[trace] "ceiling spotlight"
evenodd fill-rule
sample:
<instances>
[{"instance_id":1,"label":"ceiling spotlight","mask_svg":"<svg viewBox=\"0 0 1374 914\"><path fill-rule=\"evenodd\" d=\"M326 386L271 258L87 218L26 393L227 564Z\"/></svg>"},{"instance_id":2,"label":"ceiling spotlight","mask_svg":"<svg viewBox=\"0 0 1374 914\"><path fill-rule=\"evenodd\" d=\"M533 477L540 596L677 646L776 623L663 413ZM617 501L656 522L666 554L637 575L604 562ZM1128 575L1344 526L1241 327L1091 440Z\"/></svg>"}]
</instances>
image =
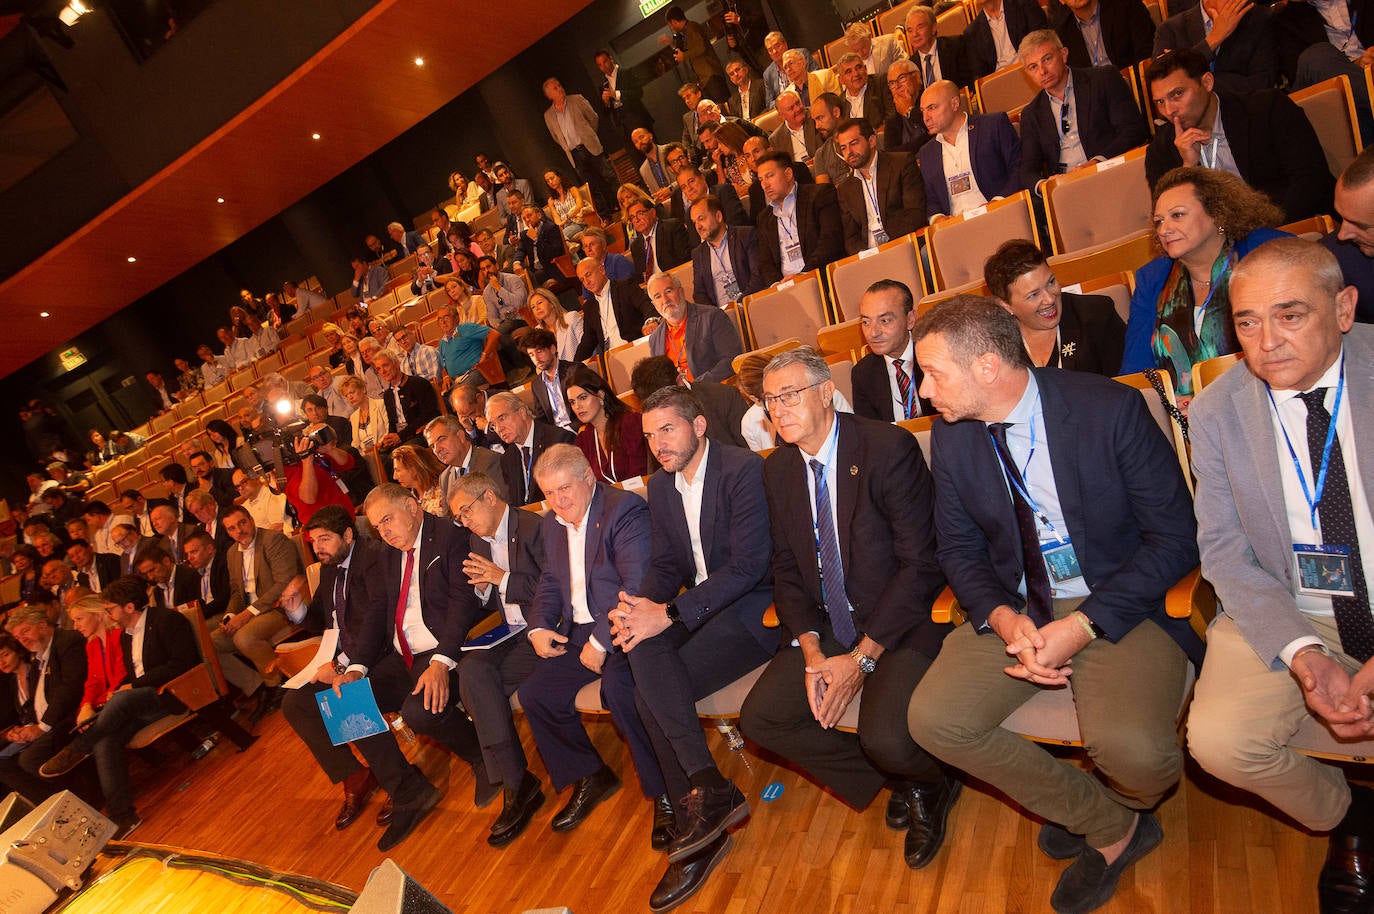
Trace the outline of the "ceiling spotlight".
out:
<instances>
[{"instance_id":1,"label":"ceiling spotlight","mask_svg":"<svg viewBox=\"0 0 1374 914\"><path fill-rule=\"evenodd\" d=\"M312 133L311 138L317 141L321 139L321 134L317 133Z\"/></svg>"},{"instance_id":2,"label":"ceiling spotlight","mask_svg":"<svg viewBox=\"0 0 1374 914\"><path fill-rule=\"evenodd\" d=\"M47 311L43 311L38 315L42 318L48 318L51 314Z\"/></svg>"},{"instance_id":3,"label":"ceiling spotlight","mask_svg":"<svg viewBox=\"0 0 1374 914\"><path fill-rule=\"evenodd\" d=\"M218 205L219 204L223 204L226 202L224 197L217 197L216 201Z\"/></svg>"},{"instance_id":4,"label":"ceiling spotlight","mask_svg":"<svg viewBox=\"0 0 1374 914\"><path fill-rule=\"evenodd\" d=\"M137 258L133 256L129 256L126 261L131 264L136 262Z\"/></svg>"},{"instance_id":5,"label":"ceiling spotlight","mask_svg":"<svg viewBox=\"0 0 1374 914\"><path fill-rule=\"evenodd\" d=\"M422 67L424 64L424 58L420 57L416 57L414 60L414 64L418 67Z\"/></svg>"}]
</instances>

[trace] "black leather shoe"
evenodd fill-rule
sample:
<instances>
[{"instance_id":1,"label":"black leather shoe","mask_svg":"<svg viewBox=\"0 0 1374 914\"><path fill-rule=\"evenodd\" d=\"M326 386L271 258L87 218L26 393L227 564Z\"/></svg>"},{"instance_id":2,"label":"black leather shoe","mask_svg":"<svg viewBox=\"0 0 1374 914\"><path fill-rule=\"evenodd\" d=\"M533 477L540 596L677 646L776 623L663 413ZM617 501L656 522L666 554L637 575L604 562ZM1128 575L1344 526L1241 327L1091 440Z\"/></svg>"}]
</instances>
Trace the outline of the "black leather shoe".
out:
<instances>
[{"instance_id":1,"label":"black leather shoe","mask_svg":"<svg viewBox=\"0 0 1374 914\"><path fill-rule=\"evenodd\" d=\"M662 851L668 848L673 839L673 833L676 822L676 816L673 803L667 794L663 794L653 800L653 822L651 834L651 848L655 851Z\"/></svg>"},{"instance_id":2,"label":"black leather shoe","mask_svg":"<svg viewBox=\"0 0 1374 914\"><path fill-rule=\"evenodd\" d=\"M334 822L336 830L346 829L359 818L368 801L378 788L378 783L371 769L364 769L364 777L359 779L359 784L350 785L351 777L344 781L344 800Z\"/></svg>"},{"instance_id":3,"label":"black leather shoe","mask_svg":"<svg viewBox=\"0 0 1374 914\"><path fill-rule=\"evenodd\" d=\"M943 843L948 815L962 787L962 782L946 776L937 785L911 786L902 791L909 811L910 822L904 843L904 857L908 866L913 869L924 867L935 857Z\"/></svg>"},{"instance_id":4,"label":"black leather shoe","mask_svg":"<svg viewBox=\"0 0 1374 914\"><path fill-rule=\"evenodd\" d=\"M1336 830L1331 836L1326 860L1318 879L1318 899L1320 914L1364 914L1374 909L1371 903L1374 899L1374 845L1366 837Z\"/></svg>"},{"instance_id":5,"label":"black leather shoe","mask_svg":"<svg viewBox=\"0 0 1374 914\"><path fill-rule=\"evenodd\" d=\"M1042 852L1051 859L1058 860L1072 859L1080 855L1088 846L1084 837L1077 835L1054 823L1047 822L1042 826L1037 839L1037 843Z\"/></svg>"},{"instance_id":6,"label":"black leather shoe","mask_svg":"<svg viewBox=\"0 0 1374 914\"><path fill-rule=\"evenodd\" d=\"M728 832L722 832L714 841L696 855L682 861L670 863L666 872L652 892L650 900L650 911L661 912L669 910L684 902L697 892L710 874L730 849L733 841Z\"/></svg>"},{"instance_id":7,"label":"black leather shoe","mask_svg":"<svg viewBox=\"0 0 1374 914\"><path fill-rule=\"evenodd\" d=\"M259 688L258 701L248 715L249 724L255 724L280 707L284 697L285 689L279 686L275 687L270 687L264 684Z\"/></svg>"},{"instance_id":8,"label":"black leather shoe","mask_svg":"<svg viewBox=\"0 0 1374 914\"><path fill-rule=\"evenodd\" d=\"M430 783L426 792L417 799L405 805L396 805L389 825L377 845L378 851L387 851L405 839L415 828L437 805L441 797L440 791Z\"/></svg>"},{"instance_id":9,"label":"black leather shoe","mask_svg":"<svg viewBox=\"0 0 1374 914\"><path fill-rule=\"evenodd\" d=\"M885 813L885 824L890 830L903 831L909 827L910 821L909 811L903 791L899 788L891 791Z\"/></svg>"},{"instance_id":10,"label":"black leather shoe","mask_svg":"<svg viewBox=\"0 0 1374 914\"><path fill-rule=\"evenodd\" d=\"M496 798L502 794L502 785L491 782L484 764L480 761L472 766L475 781L474 788L474 804L476 808L484 808L492 803Z\"/></svg>"},{"instance_id":11,"label":"black leather shoe","mask_svg":"<svg viewBox=\"0 0 1374 914\"><path fill-rule=\"evenodd\" d=\"M487 842L491 847L503 847L517 838L527 827L536 811L542 807L545 799L539 780L526 770L518 787L503 789L503 810L491 827Z\"/></svg>"},{"instance_id":12,"label":"black leather shoe","mask_svg":"<svg viewBox=\"0 0 1374 914\"><path fill-rule=\"evenodd\" d=\"M669 862L680 862L699 853L729 827L741 821L749 815L750 809L746 799L733 783L728 782L724 788L695 788L682 801L685 811L683 829L669 847Z\"/></svg>"},{"instance_id":13,"label":"black leather shoe","mask_svg":"<svg viewBox=\"0 0 1374 914\"><path fill-rule=\"evenodd\" d=\"M392 820L394 812L394 800L388 795L387 799L379 810L375 820L376 825L383 828L387 827Z\"/></svg>"},{"instance_id":14,"label":"black leather shoe","mask_svg":"<svg viewBox=\"0 0 1374 914\"><path fill-rule=\"evenodd\" d=\"M1102 854L1095 848L1087 847L1062 874L1051 897L1051 906L1057 914L1085 914L1105 904L1111 897L1123 872L1162 842L1162 829L1157 819L1149 813L1140 813L1135 832L1122 853L1113 864L1107 864Z\"/></svg>"},{"instance_id":15,"label":"black leather shoe","mask_svg":"<svg viewBox=\"0 0 1374 914\"><path fill-rule=\"evenodd\" d=\"M572 830L582 823L598 804L612 795L620 788L621 782L614 772L604 765L597 772L578 781L568 802L555 816L551 826L553 831L562 832Z\"/></svg>"}]
</instances>

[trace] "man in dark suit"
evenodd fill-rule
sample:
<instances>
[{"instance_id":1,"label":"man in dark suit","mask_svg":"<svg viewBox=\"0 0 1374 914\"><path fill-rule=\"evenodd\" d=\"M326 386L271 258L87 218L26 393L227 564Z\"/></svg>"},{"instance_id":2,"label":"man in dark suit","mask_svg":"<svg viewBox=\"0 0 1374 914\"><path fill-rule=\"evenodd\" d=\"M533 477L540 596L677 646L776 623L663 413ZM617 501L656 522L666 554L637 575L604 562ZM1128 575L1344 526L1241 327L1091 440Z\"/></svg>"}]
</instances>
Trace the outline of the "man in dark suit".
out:
<instances>
[{"instance_id":1,"label":"man in dark suit","mask_svg":"<svg viewBox=\"0 0 1374 914\"><path fill-rule=\"evenodd\" d=\"M519 700L556 792L573 785L571 798L551 821L554 832L570 831L582 823L596 806L620 787L620 779L602 760L587 735L574 704L576 693L600 676L602 700L627 741L644 795L656 804L651 845L660 850L669 844L671 819L661 814L667 791L653 749L636 707L634 681L625 652L615 650L609 613L618 604L620 593L637 587L646 573L652 548L648 507L638 494L598 484L582 451L569 443L551 447L537 462L537 485L551 493L551 509L541 521L545 555L526 634L540 659L519 690ZM573 588L573 581L585 582L582 588Z\"/></svg>"},{"instance_id":2,"label":"man in dark suit","mask_svg":"<svg viewBox=\"0 0 1374 914\"><path fill-rule=\"evenodd\" d=\"M184 561L182 550L186 537L197 529L194 524L179 522L177 510L168 504L159 504L150 509L150 517L155 534L163 540L162 546L178 565Z\"/></svg>"},{"instance_id":3,"label":"man in dark suit","mask_svg":"<svg viewBox=\"0 0 1374 914\"><path fill-rule=\"evenodd\" d=\"M1319 242L1337 257L1346 284L1355 286L1359 293L1355 321L1363 323L1374 323L1374 147L1366 147L1343 172L1337 181L1334 198L1334 212L1340 221L1338 230L1327 235Z\"/></svg>"},{"instance_id":4,"label":"man in dark suit","mask_svg":"<svg viewBox=\"0 0 1374 914\"><path fill-rule=\"evenodd\" d=\"M690 258L691 240L685 226L676 219L659 219L655 207L641 200L631 203L626 210L637 235L631 243L630 250L636 273L636 281L645 281L654 273L669 270L685 262Z\"/></svg>"},{"instance_id":5,"label":"man in dark suit","mask_svg":"<svg viewBox=\"0 0 1374 914\"><path fill-rule=\"evenodd\" d=\"M836 190L845 237L846 252L851 255L880 245L914 231L927 224L925 192L916 157L905 153L881 152L875 131L868 121L851 119L840 123L836 130L837 147L852 171L851 176L838 183Z\"/></svg>"},{"instance_id":6,"label":"man in dark suit","mask_svg":"<svg viewBox=\"0 0 1374 914\"><path fill-rule=\"evenodd\" d=\"M82 702L87 669L85 640L77 631L57 629L48 618L46 606L39 604L17 606L10 611L4 627L33 657L28 666L28 680L22 684L32 716L16 723L17 731L11 734L13 743L28 743L21 750L0 757L0 783L35 805L44 801L62 786L39 775L40 768L67 744Z\"/></svg>"},{"instance_id":7,"label":"man in dark suit","mask_svg":"<svg viewBox=\"0 0 1374 914\"><path fill-rule=\"evenodd\" d=\"M218 506L222 508L233 504L238 494L232 480L233 473L232 469L215 467L213 460L206 451L196 451L191 454L189 461L192 472L196 475L198 482L197 488L191 491L200 491L208 493L215 501ZM192 521L195 517L189 506L184 504L183 521ZM344 425L349 428L351 437L351 427L345 419ZM187 493L188 501L191 493Z\"/></svg>"},{"instance_id":8,"label":"man in dark suit","mask_svg":"<svg viewBox=\"0 0 1374 914\"><path fill-rule=\"evenodd\" d=\"M893 64L889 71L887 79L894 98L894 110L886 122L884 133L884 149L889 152L903 152L915 157L921 148L930 138L919 103L920 96L924 86L917 65L908 59L902 59Z\"/></svg>"},{"instance_id":9,"label":"man in dark suit","mask_svg":"<svg viewBox=\"0 0 1374 914\"><path fill-rule=\"evenodd\" d=\"M607 276L604 262L585 257L577 264L577 276L590 297L583 304L583 335L575 354L575 360L582 361L604 350L612 349L638 339L644 334L644 325L655 313L637 278L614 281Z\"/></svg>"},{"instance_id":10,"label":"man in dark suit","mask_svg":"<svg viewBox=\"0 0 1374 914\"><path fill-rule=\"evenodd\" d=\"M1294 221L1330 211L1334 182L1316 133L1302 110L1285 94L1272 88L1241 95L1214 91L1214 79L1205 58L1190 47L1169 52L1153 61L1145 73L1149 99L1166 122L1158 126L1146 154L1146 176L1151 186L1167 171L1181 165L1212 167L1232 172L1271 198L1284 212L1286 220ZM1219 110L1222 130L1215 130Z\"/></svg>"},{"instance_id":11,"label":"man in dark suit","mask_svg":"<svg viewBox=\"0 0 1374 914\"><path fill-rule=\"evenodd\" d=\"M169 552L162 549L154 549L144 554L137 563L136 571L150 586L153 606L174 609L183 604L199 599L199 575L184 564L174 563ZM193 531L191 535L195 535L201 531Z\"/></svg>"},{"instance_id":12,"label":"man in dark suit","mask_svg":"<svg viewBox=\"0 0 1374 914\"><path fill-rule=\"evenodd\" d=\"M1231 307L1245 360L1208 386L1190 406L1202 571L1225 607L1207 631L1207 661L1199 678L1188 724L1189 751L1211 775L1259 796L1310 831L1330 833L1329 853L1318 881L1318 911L1367 911L1372 891L1367 876L1374 833L1374 792L1348 781L1343 767L1306 756L1291 744L1295 733L1316 722L1355 749L1374 734L1366 685L1371 673L1369 582L1374 575L1367 541L1362 543L1374 491L1367 468L1374 441L1369 411L1358 406L1371 396L1374 330L1354 323L1356 289L1343 284L1332 253L1309 241L1284 237L1261 246L1238 266L1231 278ZM1332 588L1321 577L1322 565L1346 579ZM1307 491L1317 479L1325 479L1315 502Z\"/></svg>"},{"instance_id":13,"label":"man in dark suit","mask_svg":"<svg viewBox=\"0 0 1374 914\"><path fill-rule=\"evenodd\" d=\"M460 696L476 730L486 768L493 782L502 785L503 809L492 825L487 840L492 847L503 847L521 834L544 801L540 780L531 773L511 714L510 697L535 668L539 657L522 630L487 649L466 652L458 668ZM471 532L469 553L462 568L469 584L474 587L484 612L499 613L503 622L513 628L524 629L544 563L541 516L508 504L500 496L500 478L474 473L461 477L447 500L456 521Z\"/></svg>"},{"instance_id":14,"label":"man in dark suit","mask_svg":"<svg viewBox=\"0 0 1374 914\"><path fill-rule=\"evenodd\" d=\"M942 304L919 320L914 331L926 392L941 414L931 439L940 563L969 619L950 636L911 699L910 733L930 753L1001 791L1019 806L1046 820L1038 843L1051 857L1076 860L1062 873L1051 900L1056 911L1087 911L1107 901L1123 871L1162 841L1158 820L1148 811L1178 782L1183 762L1176 731L1190 660L1200 664L1203 645L1186 620L1167 616L1163 599L1170 586L1196 566L1198 556L1189 493L1176 455L1136 390L1090 374L1030 368L1016 319L989 297L963 296ZM1005 717L1044 687L1071 687L1082 737L1103 780L1000 726Z\"/></svg>"},{"instance_id":15,"label":"man in dark suit","mask_svg":"<svg viewBox=\"0 0 1374 914\"><path fill-rule=\"evenodd\" d=\"M110 584L101 594L110 606L110 615L123 630L121 642L126 674L123 687L113 694L89 727L41 767L40 772L45 779L63 776L86 758L94 754L107 814L119 826L118 836L126 835L141 823L134 806L125 752L127 741L145 725L164 716L184 711L185 706L172 694L159 689L201 661L192 625L176 610L147 605L145 580L127 575Z\"/></svg>"},{"instance_id":16,"label":"man in dark suit","mask_svg":"<svg viewBox=\"0 0 1374 914\"><path fill-rule=\"evenodd\" d=\"M915 360L911 331L916 319L914 296L905 284L896 280L879 280L868 287L860 301L861 327L869 352L855 364L851 376L855 415L884 422L891 422L932 414L931 404L918 396L923 376Z\"/></svg>"},{"instance_id":17,"label":"man in dark suit","mask_svg":"<svg viewBox=\"0 0 1374 914\"><path fill-rule=\"evenodd\" d=\"M1233 5L1208 0L1185 9L1164 20L1156 29L1153 45L1153 56L1181 48L1192 48L1208 59L1217 89L1230 92L1242 93L1275 87L1278 77L1278 53L1269 10L1265 7ZM1204 7L1208 20L1204 24Z\"/></svg>"},{"instance_id":18,"label":"man in dark suit","mask_svg":"<svg viewBox=\"0 0 1374 914\"><path fill-rule=\"evenodd\" d=\"M932 6L916 5L908 12L905 22L907 42L910 49L910 60L917 71L920 85L927 86L941 80L949 80L962 87L972 87L973 79L969 75L962 36L943 36L938 33L937 16ZM890 69L888 79L892 78Z\"/></svg>"},{"instance_id":19,"label":"man in dark suit","mask_svg":"<svg viewBox=\"0 0 1374 914\"><path fill-rule=\"evenodd\" d=\"M703 240L692 252L694 297L699 301L718 308L740 300L764 287L759 271L756 229L749 225L738 226L727 223L720 201L709 195L693 205L691 216L697 233Z\"/></svg>"},{"instance_id":20,"label":"man in dark suit","mask_svg":"<svg viewBox=\"0 0 1374 914\"><path fill-rule=\"evenodd\" d=\"M1155 28L1152 18L1141 0L1063 0L1049 24L1069 51L1069 65L1074 68L1105 66L1120 70L1150 58Z\"/></svg>"},{"instance_id":21,"label":"man in dark suit","mask_svg":"<svg viewBox=\"0 0 1374 914\"><path fill-rule=\"evenodd\" d=\"M445 415L432 420L423 430L426 443L444 467L439 480L440 491L446 503L458 481L464 476L473 473L480 473L501 479L500 455L484 447L473 444L465 432L461 420L454 416Z\"/></svg>"},{"instance_id":22,"label":"man in dark suit","mask_svg":"<svg viewBox=\"0 0 1374 914\"><path fill-rule=\"evenodd\" d=\"M643 91L642 80L633 72L622 68L607 49L599 49L594 55L594 62L603 77L600 86L600 100L610 122L622 139L627 138L635 129L652 127L652 120L642 101Z\"/></svg>"},{"instance_id":23,"label":"man in dark suit","mask_svg":"<svg viewBox=\"0 0 1374 914\"><path fill-rule=\"evenodd\" d=\"M663 319L649 337L649 349L653 356L667 355L674 360L680 373L690 381L721 382L733 375L732 360L744 351L738 330L733 320L719 308L687 301L678 278L671 274L657 274L649 280L648 290L651 300Z\"/></svg>"},{"instance_id":24,"label":"man in dark suit","mask_svg":"<svg viewBox=\"0 0 1374 914\"><path fill-rule=\"evenodd\" d=\"M395 248L400 250L403 257L415 254L418 248L425 243L423 238L418 231L412 230L407 231L400 222L392 222L387 227L387 232L390 239Z\"/></svg>"},{"instance_id":25,"label":"man in dark suit","mask_svg":"<svg viewBox=\"0 0 1374 914\"><path fill-rule=\"evenodd\" d=\"M121 575L118 556L108 553L97 553L85 539L75 539L68 545L65 556L73 571L75 584L98 593L104 585L112 582Z\"/></svg>"},{"instance_id":26,"label":"man in dark suit","mask_svg":"<svg viewBox=\"0 0 1374 914\"><path fill-rule=\"evenodd\" d=\"M1043 252L1035 243L1024 239L1013 239L1002 244L984 264L984 280L992 297L1017 318L1028 354L1034 365L1095 373L1107 377L1120 375L1126 327L1111 296L1085 295L1063 291Z\"/></svg>"},{"instance_id":27,"label":"man in dark suit","mask_svg":"<svg viewBox=\"0 0 1374 914\"><path fill-rule=\"evenodd\" d=\"M432 384L421 377L406 375L402 372L399 361L389 352L384 350L374 355L373 366L384 388L379 395L386 409L390 431L379 443L380 450L389 451L404 443L422 445L421 429L440 414L438 396Z\"/></svg>"},{"instance_id":28,"label":"man in dark suit","mask_svg":"<svg viewBox=\"0 0 1374 914\"><path fill-rule=\"evenodd\" d=\"M919 152L919 162L925 184L927 215L958 215L968 209L985 204L996 197L1011 196L1021 189L1020 163L1021 143L1005 112L969 116L963 111L958 89L952 82L943 81L925 89L921 102L926 124L933 138ZM970 163L968 169L946 174L946 160Z\"/></svg>"},{"instance_id":29,"label":"man in dark suit","mask_svg":"<svg viewBox=\"0 0 1374 914\"><path fill-rule=\"evenodd\" d=\"M219 518L221 508L211 495L203 491L196 491L187 496L187 505L192 515L198 522L199 528L210 535L217 550L225 553L232 541ZM232 477L233 471L229 471Z\"/></svg>"},{"instance_id":30,"label":"man in dark suit","mask_svg":"<svg viewBox=\"0 0 1374 914\"><path fill-rule=\"evenodd\" d=\"M576 423L562 385L563 379L576 363L558 358L557 339L552 332L541 327L532 329L520 337L518 346L530 359L535 368L535 376L531 380L531 393L533 397L532 414L536 421L575 432Z\"/></svg>"},{"instance_id":31,"label":"man in dark suit","mask_svg":"<svg viewBox=\"0 0 1374 914\"><path fill-rule=\"evenodd\" d=\"M691 166L678 170L677 177L681 191L673 196L670 209L672 220L682 222L687 233L692 250L701 243L701 236L696 230L691 213L695 204L709 197L714 197L720 205L724 219L731 225L749 225L750 220L734 186L728 183L709 184L700 170Z\"/></svg>"},{"instance_id":32,"label":"man in dark suit","mask_svg":"<svg viewBox=\"0 0 1374 914\"><path fill-rule=\"evenodd\" d=\"M728 685L769 660L777 649L777 632L763 626L763 615L772 601L768 515L762 482L762 461L748 450L708 443L700 402L691 390L675 386L658 391L643 404L645 438L661 468L648 482L653 546L650 567L641 585L624 593L613 615L617 644L624 650L635 677L638 706L667 784L668 797L679 803L669 867L650 899L654 910L696 891L730 841L724 829L748 816L748 800L716 767L697 717L695 702Z\"/></svg>"},{"instance_id":33,"label":"man in dark suit","mask_svg":"<svg viewBox=\"0 0 1374 914\"><path fill-rule=\"evenodd\" d=\"M845 117L865 120L876 130L884 125L889 115L895 113L891 94L888 88L886 74L869 74L862 58L853 51L841 56L835 70L839 72L840 94Z\"/></svg>"},{"instance_id":34,"label":"man in dark suit","mask_svg":"<svg viewBox=\"0 0 1374 914\"><path fill-rule=\"evenodd\" d=\"M520 212L520 228L515 242L517 250L516 260L523 265L535 285L555 287L566 279L555 260L566 252L566 245L562 233L554 222L546 216L542 208L531 202L526 202Z\"/></svg>"},{"instance_id":35,"label":"man in dark suit","mask_svg":"<svg viewBox=\"0 0 1374 914\"><path fill-rule=\"evenodd\" d=\"M774 602L784 630L782 648L750 692L741 711L741 728L759 745L794 762L856 809L866 808L886 783L895 789L886 813L891 827L908 827L903 856L912 869L927 865L943 841L946 818L960 787L909 737L904 727L911 693L938 652L949 627L932 622L930 608L945 582L936 561L931 479L914 437L901 429L835 411L829 367L815 351L805 348L777 355L763 374L764 397L784 445L765 460L764 475L772 529ZM835 728L862 689L856 735Z\"/></svg>"},{"instance_id":36,"label":"man in dark suit","mask_svg":"<svg viewBox=\"0 0 1374 914\"><path fill-rule=\"evenodd\" d=\"M1044 179L1120 155L1146 142L1146 129L1129 87L1115 69L1107 67L1068 68L1068 51L1051 30L1037 30L1023 40L1020 55L1026 74L1042 88L1022 111L1020 132L1021 144L1021 180L1025 188L1039 193Z\"/></svg>"},{"instance_id":37,"label":"man in dark suit","mask_svg":"<svg viewBox=\"0 0 1374 914\"><path fill-rule=\"evenodd\" d=\"M544 500L545 495L533 474L533 467L542 453L554 444L574 442L575 435L565 429L534 420L527 404L514 393L504 391L490 396L487 405L487 417L506 446L501 458L501 471L510 503L519 506L536 503Z\"/></svg>"},{"instance_id":38,"label":"man in dark suit","mask_svg":"<svg viewBox=\"0 0 1374 914\"><path fill-rule=\"evenodd\" d=\"M758 178L769 204L757 216L761 280L767 285L817 269L843 256L843 229L834 188L823 184L800 184L795 180L790 155L775 151L763 155L756 164Z\"/></svg>"},{"instance_id":39,"label":"man in dark suit","mask_svg":"<svg viewBox=\"0 0 1374 914\"><path fill-rule=\"evenodd\" d=\"M479 809L494 800L497 792L486 775L474 729L456 701L457 681L456 669L464 640L479 614L477 599L460 570L468 551L468 532L447 520L425 514L410 490L390 482L372 489L362 507L384 545L368 585L375 611L384 613L385 626L368 626L349 651L350 663L341 680L346 682L374 674L402 687L373 685L382 712L398 711L415 732L428 736L472 767L474 779L474 803ZM393 794L394 808L391 823L377 847L384 851L409 834L441 798L432 785L418 784L408 800Z\"/></svg>"},{"instance_id":40,"label":"man in dark suit","mask_svg":"<svg viewBox=\"0 0 1374 914\"><path fill-rule=\"evenodd\" d=\"M225 553L219 550L210 535L201 529L188 537L185 547L188 568L195 577L195 589L193 599L200 601L203 616L208 620L218 620L222 618L227 607L231 589L229 584L227 559Z\"/></svg>"},{"instance_id":41,"label":"man in dark suit","mask_svg":"<svg viewBox=\"0 0 1374 914\"><path fill-rule=\"evenodd\" d=\"M747 406L737 388L732 385L707 382L687 385L697 397L702 406L707 423L706 436L710 440L741 448L746 446L742 431L742 423ZM677 366L667 356L652 356L641 360L634 367L631 374L631 388L642 404L657 391L680 383Z\"/></svg>"},{"instance_id":42,"label":"man in dark suit","mask_svg":"<svg viewBox=\"0 0 1374 914\"><path fill-rule=\"evenodd\" d=\"M976 80L1014 62L1017 48L1022 38L1031 31L1047 27L1046 13L1035 0L982 0L979 13L966 28L962 36L966 60L965 85L970 85ZM989 19L1000 20L1000 27L995 34ZM953 81L953 74L945 72L942 79Z\"/></svg>"},{"instance_id":43,"label":"man in dark suit","mask_svg":"<svg viewBox=\"0 0 1374 914\"><path fill-rule=\"evenodd\" d=\"M750 121L767 110L766 97L766 89L763 79L754 72L749 64L741 60L733 59L726 66L726 73L732 85L728 106L731 113L736 117Z\"/></svg>"}]
</instances>

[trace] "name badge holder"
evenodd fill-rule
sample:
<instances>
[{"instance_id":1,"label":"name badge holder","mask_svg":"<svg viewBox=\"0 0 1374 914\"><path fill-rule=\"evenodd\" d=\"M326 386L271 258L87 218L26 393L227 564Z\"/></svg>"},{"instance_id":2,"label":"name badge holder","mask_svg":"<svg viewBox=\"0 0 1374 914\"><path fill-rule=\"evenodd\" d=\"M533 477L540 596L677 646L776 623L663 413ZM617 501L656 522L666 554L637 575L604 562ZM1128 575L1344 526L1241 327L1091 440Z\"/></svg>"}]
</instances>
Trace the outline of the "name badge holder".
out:
<instances>
[{"instance_id":1,"label":"name badge holder","mask_svg":"<svg viewBox=\"0 0 1374 914\"><path fill-rule=\"evenodd\" d=\"M953 176L948 179L949 190L952 197L960 195L969 192L972 188L972 177L971 172L965 171Z\"/></svg>"}]
</instances>

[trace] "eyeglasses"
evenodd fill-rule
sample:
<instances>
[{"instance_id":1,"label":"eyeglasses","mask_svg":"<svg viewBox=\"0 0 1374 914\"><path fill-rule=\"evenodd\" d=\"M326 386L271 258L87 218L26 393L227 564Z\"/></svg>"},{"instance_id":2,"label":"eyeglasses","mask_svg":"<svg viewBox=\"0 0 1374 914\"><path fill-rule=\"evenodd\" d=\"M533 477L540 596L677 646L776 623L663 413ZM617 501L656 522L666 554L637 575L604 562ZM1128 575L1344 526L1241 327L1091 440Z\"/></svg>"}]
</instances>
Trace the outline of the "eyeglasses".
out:
<instances>
[{"instance_id":1,"label":"eyeglasses","mask_svg":"<svg viewBox=\"0 0 1374 914\"><path fill-rule=\"evenodd\" d=\"M471 511L474 506L483 499L488 489L485 489L470 502L455 512L455 519L461 524L466 526L471 516Z\"/></svg>"},{"instance_id":2,"label":"eyeglasses","mask_svg":"<svg viewBox=\"0 0 1374 914\"><path fill-rule=\"evenodd\" d=\"M775 395L763 397L765 409L771 410L780 405L790 408L797 406L801 398L801 394L805 391L818 386L825 381L819 381L801 388L785 391Z\"/></svg>"}]
</instances>

